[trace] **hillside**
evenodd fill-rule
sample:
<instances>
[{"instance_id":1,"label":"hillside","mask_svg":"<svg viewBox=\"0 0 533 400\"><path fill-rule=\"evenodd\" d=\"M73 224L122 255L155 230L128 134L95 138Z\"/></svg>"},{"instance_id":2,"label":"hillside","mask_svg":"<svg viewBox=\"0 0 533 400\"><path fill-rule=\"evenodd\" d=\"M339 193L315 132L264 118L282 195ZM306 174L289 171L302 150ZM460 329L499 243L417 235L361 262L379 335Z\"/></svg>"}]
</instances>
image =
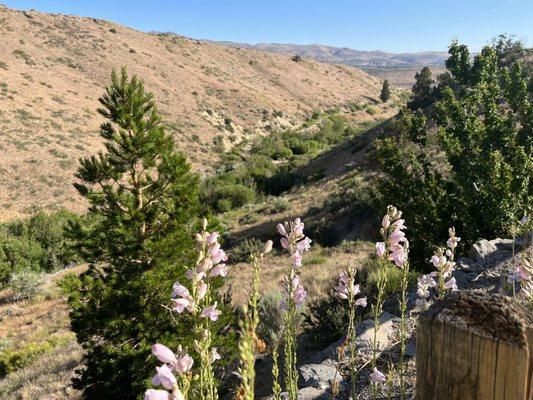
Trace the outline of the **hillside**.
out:
<instances>
[{"instance_id":1,"label":"hillside","mask_svg":"<svg viewBox=\"0 0 533 400\"><path fill-rule=\"evenodd\" d=\"M71 185L78 157L93 153L100 145L97 129L101 120L94 111L112 70L126 64L130 72L141 76L149 89L155 93L158 104L171 132L175 135L179 149L185 152L199 171L208 173L220 149L255 135L299 126L313 110L334 108L350 103L376 101L381 87L380 80L352 67L319 63L311 60L293 61L290 56L247 49L239 49L173 35L148 34L102 20L27 11L18 11L0 6L0 122L0 173L0 221L30 214L36 210L63 207L79 211L84 209ZM375 116L362 111L356 119L375 120L392 115L395 109L378 106Z\"/></svg>"}]
</instances>

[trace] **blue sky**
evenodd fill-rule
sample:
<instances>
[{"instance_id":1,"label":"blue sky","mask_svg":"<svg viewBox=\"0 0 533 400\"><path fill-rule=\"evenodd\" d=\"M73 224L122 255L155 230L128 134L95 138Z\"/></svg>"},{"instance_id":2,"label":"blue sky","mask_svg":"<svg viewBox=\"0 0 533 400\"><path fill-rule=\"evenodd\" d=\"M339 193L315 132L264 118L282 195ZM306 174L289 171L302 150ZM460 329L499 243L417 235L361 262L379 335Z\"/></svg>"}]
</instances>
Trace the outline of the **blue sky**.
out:
<instances>
[{"instance_id":1,"label":"blue sky","mask_svg":"<svg viewBox=\"0 0 533 400\"><path fill-rule=\"evenodd\" d=\"M493 37L501 33L515 34L530 46L533 39L533 0L527 0L427 0L423 1L407 0L329 0L286 1L278 0L215 0L177 1L153 0L149 1L105 0L0 0L10 7L94 17L106 19L144 31L169 31L195 38L254 43L265 42L305 44L318 43L336 46L344 46L362 50L381 50L397 52L435 50L445 50L452 39L457 38L477 51Z\"/></svg>"}]
</instances>

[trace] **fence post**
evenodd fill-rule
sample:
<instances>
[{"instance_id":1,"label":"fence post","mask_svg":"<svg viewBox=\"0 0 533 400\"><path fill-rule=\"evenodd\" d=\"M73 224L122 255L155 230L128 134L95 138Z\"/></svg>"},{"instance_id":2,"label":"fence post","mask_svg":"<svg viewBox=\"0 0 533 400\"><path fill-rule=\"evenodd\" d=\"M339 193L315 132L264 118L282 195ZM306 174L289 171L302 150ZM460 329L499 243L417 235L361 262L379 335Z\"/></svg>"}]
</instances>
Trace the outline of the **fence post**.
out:
<instances>
[{"instance_id":1,"label":"fence post","mask_svg":"<svg viewBox=\"0 0 533 400\"><path fill-rule=\"evenodd\" d=\"M444 300L438 301L419 317L417 329L417 346L416 359L417 365L416 392L417 400L533 400L533 318L530 312L503 295L485 293L477 291L451 293Z\"/></svg>"}]
</instances>

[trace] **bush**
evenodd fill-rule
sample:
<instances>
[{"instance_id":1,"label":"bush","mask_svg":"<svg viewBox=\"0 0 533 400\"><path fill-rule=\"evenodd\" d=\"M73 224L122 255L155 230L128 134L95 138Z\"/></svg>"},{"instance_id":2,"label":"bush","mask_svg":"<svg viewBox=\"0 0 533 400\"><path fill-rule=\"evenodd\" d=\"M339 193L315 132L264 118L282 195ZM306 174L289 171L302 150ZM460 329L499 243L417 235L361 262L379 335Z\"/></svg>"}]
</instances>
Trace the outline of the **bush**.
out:
<instances>
[{"instance_id":1,"label":"bush","mask_svg":"<svg viewBox=\"0 0 533 400\"><path fill-rule=\"evenodd\" d=\"M266 342L268 346L272 348L278 345L281 339L281 334L283 327L283 313L280 308L280 303L282 300L282 295L278 292L271 291L265 294L260 300L258 306L258 310L260 321L257 330L259 337Z\"/></svg>"},{"instance_id":2,"label":"bush","mask_svg":"<svg viewBox=\"0 0 533 400\"><path fill-rule=\"evenodd\" d=\"M325 296L309 302L307 306L307 311L304 316L304 329L310 334L314 344L318 347L324 347L342 338L348 325L348 311L347 302L339 298L334 289L337 284L336 280L327 285L330 289Z\"/></svg>"},{"instance_id":3,"label":"bush","mask_svg":"<svg viewBox=\"0 0 533 400\"><path fill-rule=\"evenodd\" d=\"M9 286L13 292L12 296L13 300L32 299L39 291L39 289L43 281L43 277L42 274L32 271L25 270L27 271L22 271L12 274L9 280Z\"/></svg>"},{"instance_id":4,"label":"bush","mask_svg":"<svg viewBox=\"0 0 533 400\"><path fill-rule=\"evenodd\" d=\"M246 239L235 246L231 250L231 260L235 262L250 262L250 255L253 253L260 253L264 246L263 242L256 238L252 238L250 239Z\"/></svg>"},{"instance_id":5,"label":"bush","mask_svg":"<svg viewBox=\"0 0 533 400\"><path fill-rule=\"evenodd\" d=\"M7 283L11 275L22 271L47 272L61 268L70 263L78 260L70 247L70 243L65 234L65 227L73 221L86 222L86 220L66 211L60 211L52 214L39 213L26 220L12 222L0 225L0 287Z\"/></svg>"}]
</instances>

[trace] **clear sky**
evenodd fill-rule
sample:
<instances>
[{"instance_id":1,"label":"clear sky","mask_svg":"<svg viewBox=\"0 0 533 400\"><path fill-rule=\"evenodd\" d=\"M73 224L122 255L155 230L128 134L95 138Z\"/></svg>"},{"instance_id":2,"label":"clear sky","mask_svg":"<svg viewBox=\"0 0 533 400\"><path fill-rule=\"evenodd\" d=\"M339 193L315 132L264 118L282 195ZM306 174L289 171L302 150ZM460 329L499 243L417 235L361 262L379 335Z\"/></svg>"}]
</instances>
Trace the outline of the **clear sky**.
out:
<instances>
[{"instance_id":1,"label":"clear sky","mask_svg":"<svg viewBox=\"0 0 533 400\"><path fill-rule=\"evenodd\" d=\"M360 50L382 50L396 52L435 50L445 50L452 39L457 38L477 51L493 37L501 33L515 34L530 46L533 39L533 0L351 0L265 0L261 1L251 0L153 0L147 1L121 0L0 0L0 2L17 9L34 9L41 11L95 17L109 20L144 31L172 32L194 38L253 43L283 43L306 44L317 43L335 46L344 46Z\"/></svg>"}]
</instances>

